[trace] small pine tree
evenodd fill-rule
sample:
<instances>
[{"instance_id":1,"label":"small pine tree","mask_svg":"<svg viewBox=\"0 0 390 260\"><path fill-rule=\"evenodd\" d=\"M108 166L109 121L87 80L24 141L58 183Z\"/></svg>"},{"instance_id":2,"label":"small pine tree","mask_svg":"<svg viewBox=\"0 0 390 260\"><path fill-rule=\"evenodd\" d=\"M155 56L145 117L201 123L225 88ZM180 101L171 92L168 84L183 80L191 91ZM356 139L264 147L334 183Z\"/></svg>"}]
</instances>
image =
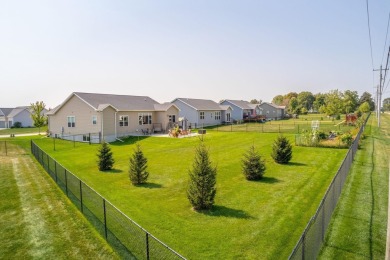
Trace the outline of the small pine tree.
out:
<instances>
[{"instance_id":1,"label":"small pine tree","mask_svg":"<svg viewBox=\"0 0 390 260\"><path fill-rule=\"evenodd\" d=\"M271 155L275 162L281 164L286 164L291 160L292 156L292 147L289 141L286 137L280 135L275 141L272 148L273 148L272 153Z\"/></svg>"},{"instance_id":2,"label":"small pine tree","mask_svg":"<svg viewBox=\"0 0 390 260\"><path fill-rule=\"evenodd\" d=\"M97 154L98 158L98 167L100 171L104 171L113 169L114 161L112 154L110 146L105 142L103 142L100 147Z\"/></svg>"},{"instance_id":3,"label":"small pine tree","mask_svg":"<svg viewBox=\"0 0 390 260\"><path fill-rule=\"evenodd\" d=\"M130 161L129 173L129 177L132 184L135 185L145 183L149 175L150 174L146 171L147 167L147 159L144 155L140 147L140 145L137 145L136 149L134 149L134 153L131 158L130 156L129 163Z\"/></svg>"},{"instance_id":4,"label":"small pine tree","mask_svg":"<svg viewBox=\"0 0 390 260\"><path fill-rule=\"evenodd\" d=\"M217 169L211 165L211 161L209 160L209 156L208 151L202 142L196 149L196 153L194 161L192 168L189 172L189 176L190 178L187 192L187 196L191 204L195 210L211 209L213 205L216 192L216 177Z\"/></svg>"},{"instance_id":5,"label":"small pine tree","mask_svg":"<svg viewBox=\"0 0 390 260\"><path fill-rule=\"evenodd\" d=\"M266 168L264 160L262 160L260 155L256 150L253 144L249 149L244 155L243 159L242 160L242 171L247 180L260 180L263 176L265 172Z\"/></svg>"}]
</instances>

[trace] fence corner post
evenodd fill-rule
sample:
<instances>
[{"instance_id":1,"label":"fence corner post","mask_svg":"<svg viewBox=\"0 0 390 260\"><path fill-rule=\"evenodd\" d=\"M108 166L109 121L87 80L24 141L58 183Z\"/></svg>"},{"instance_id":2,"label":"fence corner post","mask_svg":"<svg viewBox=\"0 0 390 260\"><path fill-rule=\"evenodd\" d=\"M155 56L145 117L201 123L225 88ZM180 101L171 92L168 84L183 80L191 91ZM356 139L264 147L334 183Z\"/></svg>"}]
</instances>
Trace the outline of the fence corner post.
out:
<instances>
[{"instance_id":1,"label":"fence corner post","mask_svg":"<svg viewBox=\"0 0 390 260\"><path fill-rule=\"evenodd\" d=\"M146 231L146 259L148 260L150 259L149 248L149 235Z\"/></svg>"}]
</instances>

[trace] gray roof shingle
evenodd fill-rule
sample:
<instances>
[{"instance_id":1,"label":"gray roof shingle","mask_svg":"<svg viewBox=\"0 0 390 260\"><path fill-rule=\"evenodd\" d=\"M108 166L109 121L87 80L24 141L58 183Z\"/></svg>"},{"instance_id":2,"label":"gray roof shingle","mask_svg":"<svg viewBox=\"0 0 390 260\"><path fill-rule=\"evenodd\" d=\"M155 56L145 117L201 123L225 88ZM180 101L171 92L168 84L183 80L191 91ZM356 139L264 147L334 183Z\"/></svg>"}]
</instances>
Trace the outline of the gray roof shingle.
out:
<instances>
[{"instance_id":1,"label":"gray roof shingle","mask_svg":"<svg viewBox=\"0 0 390 260\"><path fill-rule=\"evenodd\" d=\"M11 113L14 108L0 108L1 113L0 114L0 115L7 116Z\"/></svg>"},{"instance_id":2,"label":"gray roof shingle","mask_svg":"<svg viewBox=\"0 0 390 260\"><path fill-rule=\"evenodd\" d=\"M122 95L104 94L88 93L74 92L74 94L92 106L93 108L98 109L100 105L110 105L114 107L120 111L155 111L155 104L159 104L158 102L146 96L138 96Z\"/></svg>"},{"instance_id":3,"label":"gray roof shingle","mask_svg":"<svg viewBox=\"0 0 390 260\"><path fill-rule=\"evenodd\" d=\"M173 101L178 100L179 100L196 109L197 110L223 110L219 104L211 100L200 99L182 98L177 98Z\"/></svg>"},{"instance_id":4,"label":"gray roof shingle","mask_svg":"<svg viewBox=\"0 0 390 260\"><path fill-rule=\"evenodd\" d=\"M242 109L253 109L253 107L252 107L250 102L242 100L224 100L231 103L232 104L236 105L236 106L241 108Z\"/></svg>"}]
</instances>

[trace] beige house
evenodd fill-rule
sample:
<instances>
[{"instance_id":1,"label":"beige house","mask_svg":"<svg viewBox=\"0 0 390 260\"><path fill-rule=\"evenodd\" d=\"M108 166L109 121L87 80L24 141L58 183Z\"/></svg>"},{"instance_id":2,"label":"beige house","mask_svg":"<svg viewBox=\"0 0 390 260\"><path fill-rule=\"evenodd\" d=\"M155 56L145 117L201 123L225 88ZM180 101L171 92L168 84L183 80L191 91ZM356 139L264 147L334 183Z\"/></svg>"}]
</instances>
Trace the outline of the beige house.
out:
<instances>
[{"instance_id":1,"label":"beige house","mask_svg":"<svg viewBox=\"0 0 390 260\"><path fill-rule=\"evenodd\" d=\"M48 127L51 136L70 140L81 141L87 141L96 143L104 140L110 142L114 141L119 137L134 135L145 133L165 132L169 126L176 122L178 118L179 109L176 105L169 103L161 104L147 96L140 96L118 95L86 93L74 92L60 105L53 110L47 113L48 117Z\"/></svg>"}]
</instances>

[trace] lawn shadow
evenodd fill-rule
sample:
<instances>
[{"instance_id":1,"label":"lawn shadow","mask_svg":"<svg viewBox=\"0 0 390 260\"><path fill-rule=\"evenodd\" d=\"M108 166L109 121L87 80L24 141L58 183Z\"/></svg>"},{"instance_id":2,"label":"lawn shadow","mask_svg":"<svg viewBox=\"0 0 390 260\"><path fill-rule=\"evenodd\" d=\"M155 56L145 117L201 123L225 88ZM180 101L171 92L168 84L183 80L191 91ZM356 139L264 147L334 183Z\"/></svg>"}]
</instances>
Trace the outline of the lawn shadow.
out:
<instances>
[{"instance_id":1,"label":"lawn shadow","mask_svg":"<svg viewBox=\"0 0 390 260\"><path fill-rule=\"evenodd\" d=\"M159 188L163 188L163 185L156 183L151 183L147 182L149 183L138 184L134 186L141 188L155 189Z\"/></svg>"},{"instance_id":2,"label":"lawn shadow","mask_svg":"<svg viewBox=\"0 0 390 260\"><path fill-rule=\"evenodd\" d=\"M123 171L124 170L116 169L110 169L112 170L103 171L103 173L122 173Z\"/></svg>"},{"instance_id":3,"label":"lawn shadow","mask_svg":"<svg viewBox=\"0 0 390 260\"><path fill-rule=\"evenodd\" d=\"M245 211L236 209L230 208L223 206L218 205L214 205L212 209L210 210L199 211L199 213L203 213L202 214L214 217L227 217L243 219L255 219L247 213Z\"/></svg>"},{"instance_id":4,"label":"lawn shadow","mask_svg":"<svg viewBox=\"0 0 390 260\"><path fill-rule=\"evenodd\" d=\"M270 184L282 182L282 181L276 178L272 177L263 176L262 179L258 180L257 182L265 183Z\"/></svg>"},{"instance_id":5,"label":"lawn shadow","mask_svg":"<svg viewBox=\"0 0 390 260\"><path fill-rule=\"evenodd\" d=\"M291 166L306 166L308 165L304 163L294 162L289 162L288 164L284 164L282 165Z\"/></svg>"},{"instance_id":6,"label":"lawn shadow","mask_svg":"<svg viewBox=\"0 0 390 260\"><path fill-rule=\"evenodd\" d=\"M140 141L141 141L150 137L151 136L130 136L123 139L120 139L124 142L116 141L110 144L110 145L115 146L122 146L135 144Z\"/></svg>"}]
</instances>

